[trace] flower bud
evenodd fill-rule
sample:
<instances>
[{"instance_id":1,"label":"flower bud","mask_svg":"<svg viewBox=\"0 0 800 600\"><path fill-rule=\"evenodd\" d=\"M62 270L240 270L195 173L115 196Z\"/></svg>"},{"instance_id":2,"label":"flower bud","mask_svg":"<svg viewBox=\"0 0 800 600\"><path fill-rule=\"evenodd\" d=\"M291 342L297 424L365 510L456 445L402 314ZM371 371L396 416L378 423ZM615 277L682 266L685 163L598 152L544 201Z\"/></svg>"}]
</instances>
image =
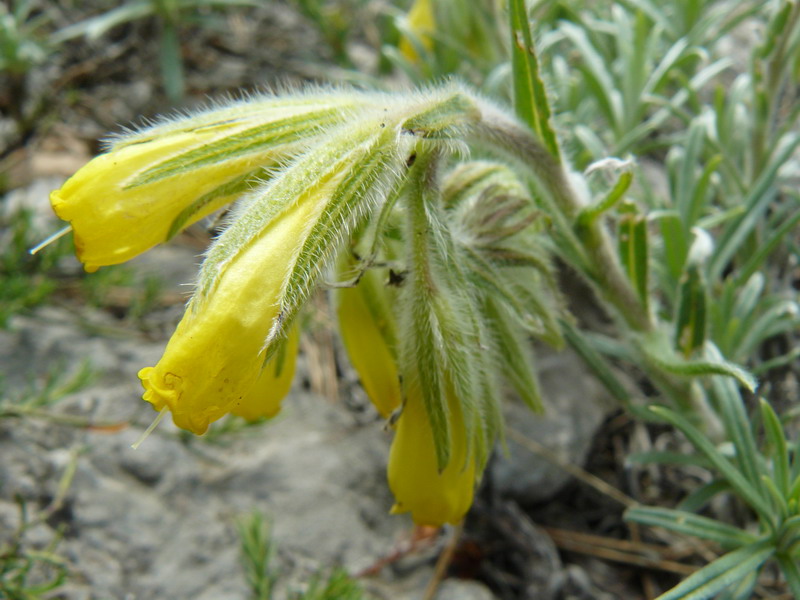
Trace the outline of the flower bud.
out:
<instances>
[{"instance_id":1,"label":"flower bud","mask_svg":"<svg viewBox=\"0 0 800 600\"><path fill-rule=\"evenodd\" d=\"M387 418L399 407L401 400L400 380L396 360L396 349L394 345L394 318L391 311L387 290L381 281L379 273L371 269L365 272L356 286L337 289L336 297L340 334L346 350L368 396L382 417Z\"/></svg>"}]
</instances>

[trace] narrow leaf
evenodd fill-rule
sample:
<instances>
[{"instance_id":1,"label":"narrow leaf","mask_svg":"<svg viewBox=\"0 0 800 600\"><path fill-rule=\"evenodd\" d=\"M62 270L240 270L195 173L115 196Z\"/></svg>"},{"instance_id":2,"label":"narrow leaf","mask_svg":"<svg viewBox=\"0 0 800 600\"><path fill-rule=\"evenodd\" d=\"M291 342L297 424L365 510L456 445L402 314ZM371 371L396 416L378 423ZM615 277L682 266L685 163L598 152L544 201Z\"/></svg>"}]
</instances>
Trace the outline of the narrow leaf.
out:
<instances>
[{"instance_id":1,"label":"narrow leaf","mask_svg":"<svg viewBox=\"0 0 800 600\"><path fill-rule=\"evenodd\" d=\"M762 267L769 256L788 232L794 231L798 223L800 223L800 211L797 211L787 218L782 219L780 225L770 231L768 239L759 244L759 246L755 253L746 261L736 274L735 285L740 288L746 280L747 282L755 272Z\"/></svg>"},{"instance_id":2,"label":"narrow leaf","mask_svg":"<svg viewBox=\"0 0 800 600\"><path fill-rule=\"evenodd\" d=\"M540 413L544 412L539 383L534 370L535 366L532 349L530 343L524 335L524 330L512 322L506 310L493 299L489 297L485 303L485 311L489 321L490 327L495 337L495 343L499 352L503 374L508 378L517 393L533 412Z\"/></svg>"},{"instance_id":3,"label":"narrow leaf","mask_svg":"<svg viewBox=\"0 0 800 600\"><path fill-rule=\"evenodd\" d=\"M624 171L620 175L613 188L598 202L584 208L578 216L576 226L579 227L587 227L592 225L599 217L613 208L623 197L632 183L633 177L633 173L629 171Z\"/></svg>"},{"instance_id":4,"label":"narrow leaf","mask_svg":"<svg viewBox=\"0 0 800 600\"><path fill-rule=\"evenodd\" d=\"M650 361L659 368L673 374L688 377L696 377L712 375L722 375L734 378L750 392L754 392L757 387L758 383L754 376L742 367L721 359L717 360L682 360L675 355L654 347L654 344L642 344L642 348Z\"/></svg>"},{"instance_id":5,"label":"narrow leaf","mask_svg":"<svg viewBox=\"0 0 800 600\"><path fill-rule=\"evenodd\" d=\"M621 104L614 79L607 67L608 63L592 44L584 29L573 23L564 21L560 25L560 29L572 42L583 60L585 66L580 69L587 84L593 91L597 101L613 129L617 131L620 127L624 119L622 114Z\"/></svg>"},{"instance_id":6,"label":"narrow leaf","mask_svg":"<svg viewBox=\"0 0 800 600\"><path fill-rule=\"evenodd\" d=\"M51 36L50 41L56 45L83 35L90 40L96 40L109 30L123 23L132 21L152 15L155 9L155 3L149 0L133 0L118 7L104 12L99 15L60 29Z\"/></svg>"},{"instance_id":7,"label":"narrow leaf","mask_svg":"<svg viewBox=\"0 0 800 600\"><path fill-rule=\"evenodd\" d=\"M167 97L173 102L177 102L183 97L185 89L183 62L179 37L176 26L168 20L162 19L162 28L159 52L162 80Z\"/></svg>"},{"instance_id":8,"label":"narrow leaf","mask_svg":"<svg viewBox=\"0 0 800 600\"><path fill-rule=\"evenodd\" d=\"M728 317L738 321L742 321L748 318L756 310L765 288L766 284L766 279L762 272L756 272L747 280L742 282L743 284L738 291L731 313Z\"/></svg>"},{"instance_id":9,"label":"narrow leaf","mask_svg":"<svg viewBox=\"0 0 800 600\"><path fill-rule=\"evenodd\" d=\"M646 98L658 94L660 90L678 63L686 54L689 49L689 43L686 38L680 38L664 53L661 61L652 71L646 83L641 91L641 97Z\"/></svg>"},{"instance_id":10,"label":"narrow leaf","mask_svg":"<svg viewBox=\"0 0 800 600\"><path fill-rule=\"evenodd\" d=\"M695 183L690 205L685 207L686 211L684 218L684 222L687 227L693 227L699 220L703 214L705 206L708 200L708 189L712 179L722 161L722 156L718 154L711 157L706 164L700 176Z\"/></svg>"},{"instance_id":11,"label":"narrow leaf","mask_svg":"<svg viewBox=\"0 0 800 600\"><path fill-rule=\"evenodd\" d=\"M686 357L690 356L705 343L707 327L706 317L707 313L707 295L705 283L697 265L690 265L680 284L675 323L675 347Z\"/></svg>"},{"instance_id":12,"label":"narrow leaf","mask_svg":"<svg viewBox=\"0 0 800 600\"><path fill-rule=\"evenodd\" d=\"M651 406L650 411L667 421L680 430L697 449L706 456L714 467L728 482L737 494L741 496L767 523L771 523L774 511L768 502L737 468L726 458L717 449L709 439L689 422L686 418L664 406Z\"/></svg>"},{"instance_id":13,"label":"narrow leaf","mask_svg":"<svg viewBox=\"0 0 800 600\"><path fill-rule=\"evenodd\" d=\"M649 279L649 250L647 224L646 219L639 215L627 214L620 219L618 240L620 257L629 279L639 298L645 311L648 311L649 295L648 283Z\"/></svg>"},{"instance_id":14,"label":"narrow leaf","mask_svg":"<svg viewBox=\"0 0 800 600\"><path fill-rule=\"evenodd\" d=\"M689 512L664 508L642 506L628 509L623 517L627 520L650 526L656 526L716 542L728 548L734 548L747 544L755 543L758 539L756 536L734 526L706 517Z\"/></svg>"},{"instance_id":15,"label":"narrow leaf","mask_svg":"<svg viewBox=\"0 0 800 600\"><path fill-rule=\"evenodd\" d=\"M742 215L732 226L728 227L719 239L709 266L709 280L714 281L720 278L724 270L742 244L745 239L755 228L765 210L771 205L776 193L775 185L779 169L789 160L800 143L800 135L793 135L782 141L775 151L775 155L754 184L743 202L745 209Z\"/></svg>"},{"instance_id":16,"label":"narrow leaf","mask_svg":"<svg viewBox=\"0 0 800 600\"><path fill-rule=\"evenodd\" d=\"M673 202L677 207L682 217L686 230L694 223L686 219L691 211L691 206L696 177L697 166L700 162L706 131L705 125L702 118L695 118L689 127L685 140L679 147L674 149L679 154L680 159L672 192Z\"/></svg>"},{"instance_id":17,"label":"narrow leaf","mask_svg":"<svg viewBox=\"0 0 800 600\"><path fill-rule=\"evenodd\" d=\"M776 508L780 518L785 518L789 513L789 509L787 499L785 495L781 493L773 479L766 475L763 475L761 479L761 487L765 494L772 500L773 504Z\"/></svg>"},{"instance_id":18,"label":"narrow leaf","mask_svg":"<svg viewBox=\"0 0 800 600\"><path fill-rule=\"evenodd\" d=\"M758 581L759 575L759 571L751 571L751 572L730 588L727 593L725 600L752 600L753 596L753 591ZM716 596L722 600L721 595Z\"/></svg>"},{"instance_id":19,"label":"narrow leaf","mask_svg":"<svg viewBox=\"0 0 800 600\"><path fill-rule=\"evenodd\" d=\"M659 214L658 222L662 240L664 257L669 275L673 281L677 281L683 272L688 253L689 245L685 231L684 223L680 215L674 211L664 211Z\"/></svg>"},{"instance_id":20,"label":"narrow leaf","mask_svg":"<svg viewBox=\"0 0 800 600\"><path fill-rule=\"evenodd\" d=\"M785 578L794 597L796 598L800 598L800 565L797 560L791 556L784 553L778 553L776 557Z\"/></svg>"},{"instance_id":21,"label":"narrow leaf","mask_svg":"<svg viewBox=\"0 0 800 600\"><path fill-rule=\"evenodd\" d=\"M741 471L755 489L760 489L762 485L762 474L757 447L751 426L749 416L746 411L742 397L735 383L730 378L713 377L711 382L717 402L718 409L723 419L728 437L733 443L736 454L736 459ZM710 342L707 346L707 353L713 361L721 360L721 355Z\"/></svg>"},{"instance_id":22,"label":"narrow leaf","mask_svg":"<svg viewBox=\"0 0 800 600\"><path fill-rule=\"evenodd\" d=\"M677 586L657 598L657 600L704 600L712 597L726 588L746 577L754 570L759 570L763 563L773 555L775 551L773 543L769 540L765 540L740 548L723 556L691 575Z\"/></svg>"},{"instance_id":23,"label":"narrow leaf","mask_svg":"<svg viewBox=\"0 0 800 600\"><path fill-rule=\"evenodd\" d=\"M771 405L762 396L759 400L763 423L769 445L769 453L771 458L774 480L779 491L784 498L788 498L790 481L789 452L785 435L780 420Z\"/></svg>"},{"instance_id":24,"label":"narrow leaf","mask_svg":"<svg viewBox=\"0 0 800 600\"><path fill-rule=\"evenodd\" d=\"M678 509L688 512L697 512L704 508L717 495L731 492L731 487L729 483L722 479L716 479L698 488L685 497L677 506Z\"/></svg>"},{"instance_id":25,"label":"narrow leaf","mask_svg":"<svg viewBox=\"0 0 800 600\"><path fill-rule=\"evenodd\" d=\"M566 340L581 357L587 365L616 400L625 406L629 406L631 402L629 393L614 373L608 361L598 352L575 326L567 320L561 320L560 323Z\"/></svg>"},{"instance_id":26,"label":"narrow leaf","mask_svg":"<svg viewBox=\"0 0 800 600\"><path fill-rule=\"evenodd\" d=\"M510 13L513 82L516 113L538 136L550 153L557 161L561 161L557 138L551 122L551 113L545 87L541 78L538 60L529 25L525 0L510 0L509 7Z\"/></svg>"}]
</instances>

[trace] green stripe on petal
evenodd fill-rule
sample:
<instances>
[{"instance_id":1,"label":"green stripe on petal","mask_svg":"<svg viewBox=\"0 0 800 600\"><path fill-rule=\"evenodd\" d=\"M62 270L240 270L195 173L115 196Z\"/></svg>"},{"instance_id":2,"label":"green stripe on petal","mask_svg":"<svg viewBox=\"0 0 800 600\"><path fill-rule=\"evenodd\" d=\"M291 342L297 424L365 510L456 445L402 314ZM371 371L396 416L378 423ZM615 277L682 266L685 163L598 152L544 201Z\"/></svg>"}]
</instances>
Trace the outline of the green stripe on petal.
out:
<instances>
[{"instance_id":1,"label":"green stripe on petal","mask_svg":"<svg viewBox=\"0 0 800 600\"><path fill-rule=\"evenodd\" d=\"M180 212L172 222L167 237L168 241L190 223L194 221L194 217L203 211L209 205L220 199L230 197L239 197L249 190L256 184L266 178L269 170L265 168L258 168L224 183L215 189L200 197Z\"/></svg>"},{"instance_id":2,"label":"green stripe on petal","mask_svg":"<svg viewBox=\"0 0 800 600\"><path fill-rule=\"evenodd\" d=\"M125 185L124 189L131 189L169 177L186 174L206 166L240 158L249 154L266 151L277 146L283 146L301 140L308 140L310 134L322 127L333 125L342 121L346 113L339 108L334 108L321 111L288 117L244 130L237 133L228 133L216 140L170 158L140 173Z\"/></svg>"},{"instance_id":3,"label":"green stripe on petal","mask_svg":"<svg viewBox=\"0 0 800 600\"><path fill-rule=\"evenodd\" d=\"M380 129L377 122L372 118L368 124L356 129L337 130L312 150L300 157L263 187L253 192L243 203L244 208L238 217L210 248L200 274L198 292L204 296L211 290L217 277L229 262L277 216L285 209L311 190L326 185L350 166L358 163L354 159L360 155L360 148Z\"/></svg>"},{"instance_id":4,"label":"green stripe on petal","mask_svg":"<svg viewBox=\"0 0 800 600\"><path fill-rule=\"evenodd\" d=\"M352 230L359 218L368 214L377 200L373 192L390 188L400 169L402 160L388 136L384 135L361 148L361 155L354 158L353 166L344 176L326 203L317 220L312 226L287 278L282 294L281 311L278 325L282 329L284 324L290 322L302 304L309 296L322 271L327 265L346 234ZM270 333L270 338L280 336L282 331L276 330Z\"/></svg>"}]
</instances>

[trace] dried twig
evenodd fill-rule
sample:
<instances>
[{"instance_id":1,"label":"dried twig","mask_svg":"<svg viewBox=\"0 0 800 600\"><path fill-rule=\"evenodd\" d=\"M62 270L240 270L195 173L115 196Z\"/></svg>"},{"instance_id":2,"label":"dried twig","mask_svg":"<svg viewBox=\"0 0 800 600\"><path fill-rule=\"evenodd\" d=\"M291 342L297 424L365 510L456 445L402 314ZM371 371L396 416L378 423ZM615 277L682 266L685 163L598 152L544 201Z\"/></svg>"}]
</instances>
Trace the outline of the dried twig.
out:
<instances>
[{"instance_id":1,"label":"dried twig","mask_svg":"<svg viewBox=\"0 0 800 600\"><path fill-rule=\"evenodd\" d=\"M639 504L636 500L582 468L564 460L553 451L511 427L507 427L507 435L522 446L534 453L546 459L606 496L622 504L626 507L631 507Z\"/></svg>"},{"instance_id":2,"label":"dried twig","mask_svg":"<svg viewBox=\"0 0 800 600\"><path fill-rule=\"evenodd\" d=\"M618 562L675 573L686 576L695 572L699 567L667 559L662 556L670 549L666 547L572 531L545 527L545 530L559 548Z\"/></svg>"},{"instance_id":3,"label":"dried twig","mask_svg":"<svg viewBox=\"0 0 800 600\"><path fill-rule=\"evenodd\" d=\"M449 566L453 558L454 553L460 541L461 535L463 531L463 521L454 528L449 540L440 554L437 560L434 571L423 596L423 600L433 600L441 582L445 577Z\"/></svg>"}]
</instances>

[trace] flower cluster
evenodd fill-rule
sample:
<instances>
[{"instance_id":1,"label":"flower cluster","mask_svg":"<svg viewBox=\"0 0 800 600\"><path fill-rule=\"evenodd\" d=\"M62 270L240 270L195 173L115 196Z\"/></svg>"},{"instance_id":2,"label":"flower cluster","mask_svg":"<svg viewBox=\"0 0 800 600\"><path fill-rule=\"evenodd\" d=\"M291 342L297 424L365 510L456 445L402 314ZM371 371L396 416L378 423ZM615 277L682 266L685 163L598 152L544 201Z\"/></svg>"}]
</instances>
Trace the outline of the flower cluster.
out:
<instances>
[{"instance_id":1,"label":"flower cluster","mask_svg":"<svg viewBox=\"0 0 800 600\"><path fill-rule=\"evenodd\" d=\"M325 276L349 280L334 291L342 340L375 408L396 429L388 469L389 484L396 498L394 512L410 512L416 523L434 525L459 522L468 509L491 448L501 431L500 382L504 378L535 409L539 405L528 335L559 341L552 278L537 237L537 215L526 187L507 168L489 161L458 162L472 144L508 146L504 133L517 124L503 115L496 132L487 124L503 113L455 85L427 92L401 95L340 91L255 97L165 121L112 139L106 153L94 159L50 196L54 210L73 230L77 255L88 271L122 262L167 240L186 227L234 201L226 228L208 249L192 297L158 364L140 370L145 399L159 412L169 410L176 425L200 435L227 413L253 420L276 414L291 384L297 350L297 315Z\"/></svg>"}]
</instances>

